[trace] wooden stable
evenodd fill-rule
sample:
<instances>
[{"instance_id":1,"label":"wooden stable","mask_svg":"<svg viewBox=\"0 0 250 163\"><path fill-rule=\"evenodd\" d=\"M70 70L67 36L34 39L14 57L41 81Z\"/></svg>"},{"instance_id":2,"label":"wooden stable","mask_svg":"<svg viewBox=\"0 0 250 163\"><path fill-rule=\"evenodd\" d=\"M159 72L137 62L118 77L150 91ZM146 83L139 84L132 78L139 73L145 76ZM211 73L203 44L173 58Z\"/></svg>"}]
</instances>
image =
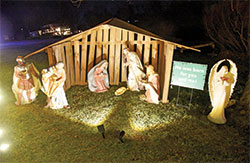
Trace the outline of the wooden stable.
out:
<instances>
[{"instance_id":1,"label":"wooden stable","mask_svg":"<svg viewBox=\"0 0 250 163\"><path fill-rule=\"evenodd\" d=\"M62 40L52 44L25 56L25 58L42 51L46 51L48 55L48 61L50 66L54 65L58 62L63 62L65 65L65 69L67 77L65 84L65 90L75 85L87 85L87 74L92 67L104 59L108 60L109 64L108 70L109 70L110 85L117 85L121 82L127 81L127 70L123 65L122 53L124 48L127 47L136 52L139 56L143 64L152 64L160 77L160 86L162 94L162 101L166 103L168 102L168 95L172 64L174 50L178 47L182 49L189 49L199 51L193 48L178 44L165 40L159 36L121 20L116 18L112 18L99 25L85 31Z\"/></svg>"}]
</instances>

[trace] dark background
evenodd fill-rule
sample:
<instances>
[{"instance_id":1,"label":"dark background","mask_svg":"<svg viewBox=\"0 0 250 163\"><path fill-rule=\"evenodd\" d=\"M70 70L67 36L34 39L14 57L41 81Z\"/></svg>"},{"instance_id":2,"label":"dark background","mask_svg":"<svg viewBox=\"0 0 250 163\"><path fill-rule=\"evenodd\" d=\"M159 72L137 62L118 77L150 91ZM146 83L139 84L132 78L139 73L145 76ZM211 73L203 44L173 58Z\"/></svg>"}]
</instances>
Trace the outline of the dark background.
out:
<instances>
[{"instance_id":1,"label":"dark background","mask_svg":"<svg viewBox=\"0 0 250 163\"><path fill-rule=\"evenodd\" d=\"M204 29L203 22L203 12L205 7L210 5L211 1L137 1L128 0L116 1L107 1L103 0L99 1L93 1L85 0L78 6L73 4L70 0L50 1L31 1L25 0L17 1L3 0L1 3L1 34L8 33L13 34L13 39L22 38L27 38L28 32L40 29L43 25L53 23L61 23L66 25L70 25L73 31L80 29L83 30L90 28L113 17L116 17L138 26L159 35L168 40L183 43L190 44L198 42L205 42L209 40Z\"/></svg>"}]
</instances>

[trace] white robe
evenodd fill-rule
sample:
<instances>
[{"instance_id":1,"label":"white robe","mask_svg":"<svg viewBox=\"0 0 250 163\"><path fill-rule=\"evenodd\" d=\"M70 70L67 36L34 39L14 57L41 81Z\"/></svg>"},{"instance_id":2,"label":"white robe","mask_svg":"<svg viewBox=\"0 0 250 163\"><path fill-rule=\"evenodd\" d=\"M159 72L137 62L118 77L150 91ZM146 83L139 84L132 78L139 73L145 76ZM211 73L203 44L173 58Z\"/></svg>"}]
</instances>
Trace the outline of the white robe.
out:
<instances>
[{"instance_id":1,"label":"white robe","mask_svg":"<svg viewBox=\"0 0 250 163\"><path fill-rule=\"evenodd\" d=\"M143 87L141 83L142 78L145 77L145 73L143 71L143 67L141 62L138 56L135 52L129 52L127 57L129 70L128 79L127 84L129 89L133 91L138 91L143 89Z\"/></svg>"}]
</instances>

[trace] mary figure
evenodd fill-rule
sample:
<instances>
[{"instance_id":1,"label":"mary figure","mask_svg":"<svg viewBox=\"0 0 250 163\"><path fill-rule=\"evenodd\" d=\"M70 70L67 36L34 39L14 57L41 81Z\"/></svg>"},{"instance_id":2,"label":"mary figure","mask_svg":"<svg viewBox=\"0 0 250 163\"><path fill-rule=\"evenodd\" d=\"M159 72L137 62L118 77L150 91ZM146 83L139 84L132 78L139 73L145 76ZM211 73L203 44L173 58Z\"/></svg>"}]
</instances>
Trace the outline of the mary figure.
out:
<instances>
[{"instance_id":1,"label":"mary figure","mask_svg":"<svg viewBox=\"0 0 250 163\"><path fill-rule=\"evenodd\" d=\"M89 71L88 76L88 86L90 90L90 91L98 93L104 92L108 90L109 86L108 71L107 73L108 64L107 60L102 60L101 62L96 65Z\"/></svg>"}]
</instances>

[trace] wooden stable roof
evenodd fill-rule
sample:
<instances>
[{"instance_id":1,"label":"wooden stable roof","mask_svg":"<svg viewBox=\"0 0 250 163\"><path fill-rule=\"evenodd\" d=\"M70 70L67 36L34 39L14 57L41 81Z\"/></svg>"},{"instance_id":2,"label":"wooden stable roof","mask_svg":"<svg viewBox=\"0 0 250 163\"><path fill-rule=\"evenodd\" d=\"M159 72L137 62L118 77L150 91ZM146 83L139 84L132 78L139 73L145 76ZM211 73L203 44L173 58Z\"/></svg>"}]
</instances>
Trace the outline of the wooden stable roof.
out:
<instances>
[{"instance_id":1,"label":"wooden stable roof","mask_svg":"<svg viewBox=\"0 0 250 163\"><path fill-rule=\"evenodd\" d=\"M128 30L134 32L152 37L154 39L160 40L161 41L166 42L175 46L176 47L183 49L187 49L196 51L200 52L200 50L190 47L176 43L169 41L166 40L159 36L148 31L126 22L117 18L112 18L98 25L80 33L76 34L61 40L51 44L38 50L28 54L23 58L26 58L35 54L43 51L50 47L66 42L71 41L75 41L81 38L82 34L87 33L100 27L101 26L111 26L119 28Z\"/></svg>"}]
</instances>

